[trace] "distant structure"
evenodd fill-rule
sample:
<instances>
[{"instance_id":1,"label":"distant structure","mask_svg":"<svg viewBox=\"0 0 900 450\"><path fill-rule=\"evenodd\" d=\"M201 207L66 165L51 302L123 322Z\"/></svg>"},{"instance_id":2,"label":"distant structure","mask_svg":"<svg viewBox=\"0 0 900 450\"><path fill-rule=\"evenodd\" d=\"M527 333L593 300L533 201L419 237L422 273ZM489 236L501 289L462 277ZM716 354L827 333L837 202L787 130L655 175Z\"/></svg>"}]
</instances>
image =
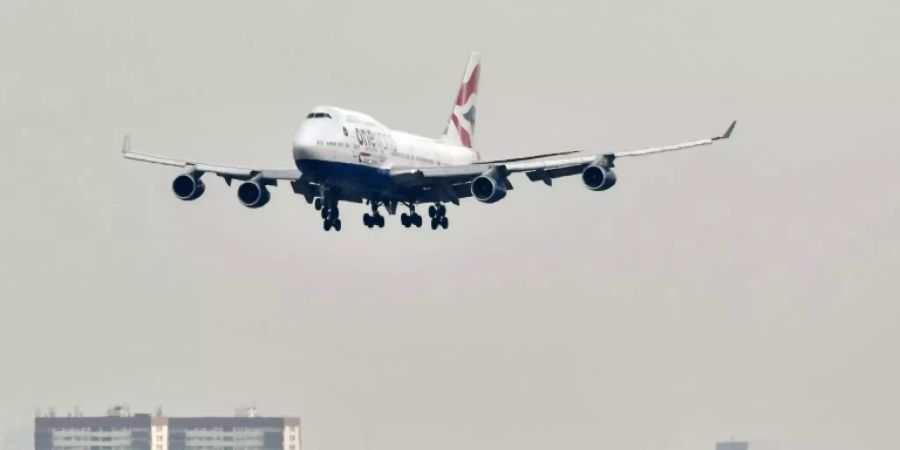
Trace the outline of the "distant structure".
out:
<instances>
[{"instance_id":1,"label":"distant structure","mask_svg":"<svg viewBox=\"0 0 900 450\"><path fill-rule=\"evenodd\" d=\"M72 414L67 417L58 417L49 414L35 418L34 450L301 450L300 419L293 417L257 417L255 408L240 408L233 417L164 417L159 409L154 417L149 414L131 414L127 407L118 406L109 409L106 416L85 417Z\"/></svg>"},{"instance_id":2,"label":"distant structure","mask_svg":"<svg viewBox=\"0 0 900 450\"><path fill-rule=\"evenodd\" d=\"M728 442L721 442L716 444L716 450L749 450L750 443L745 441L733 441Z\"/></svg>"}]
</instances>

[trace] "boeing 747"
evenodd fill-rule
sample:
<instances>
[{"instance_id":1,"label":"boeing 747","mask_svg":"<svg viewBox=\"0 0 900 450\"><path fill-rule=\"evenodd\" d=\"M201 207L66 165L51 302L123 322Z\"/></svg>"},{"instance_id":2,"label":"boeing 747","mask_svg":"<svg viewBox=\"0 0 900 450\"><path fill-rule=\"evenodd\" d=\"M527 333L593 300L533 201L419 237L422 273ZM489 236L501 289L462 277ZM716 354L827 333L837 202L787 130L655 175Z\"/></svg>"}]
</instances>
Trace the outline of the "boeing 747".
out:
<instances>
[{"instance_id":1,"label":"boeing 747","mask_svg":"<svg viewBox=\"0 0 900 450\"><path fill-rule=\"evenodd\" d=\"M342 230L339 202L366 203L372 211L362 215L363 224L369 228L386 226L382 210L393 217L400 206L409 210L399 215L403 227L422 227L424 218L417 212L417 206L426 204L432 230L449 228L446 204L459 205L462 199L473 197L480 202L490 204L501 201L513 187L509 179L512 174L524 173L527 178L551 186L555 178L579 175L585 187L593 191L604 191L616 185L615 163L617 159L687 149L712 144L730 138L737 122L732 122L725 133L715 137L672 145L638 150L596 154L568 151L506 159L483 160L473 145L476 117L476 104L481 67L480 55L473 53L470 57L444 133L440 138L432 139L390 129L366 114L330 106L315 107L306 117L293 139L292 155L295 168L284 170L271 170L204 163L151 155L132 151L129 136L123 145L124 158L178 167L186 170L173 180L172 189L176 197L185 201L194 201L206 191L202 176L209 173L222 177L229 184L238 179L237 198L247 208L260 208L270 201L270 189L280 181L289 182L294 192L301 195L320 212L324 230Z\"/></svg>"}]
</instances>

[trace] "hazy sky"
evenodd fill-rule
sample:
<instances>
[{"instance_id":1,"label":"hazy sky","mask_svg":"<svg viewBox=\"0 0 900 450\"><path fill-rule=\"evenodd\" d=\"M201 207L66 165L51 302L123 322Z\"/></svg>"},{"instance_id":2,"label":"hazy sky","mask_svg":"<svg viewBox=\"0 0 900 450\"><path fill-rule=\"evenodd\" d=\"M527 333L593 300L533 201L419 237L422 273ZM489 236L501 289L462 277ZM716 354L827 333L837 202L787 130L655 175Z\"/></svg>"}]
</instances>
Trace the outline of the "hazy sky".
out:
<instances>
[{"instance_id":1,"label":"hazy sky","mask_svg":"<svg viewBox=\"0 0 900 450\"><path fill-rule=\"evenodd\" d=\"M148 413L161 404L168 415L231 414L236 406L255 402L264 414L302 415L305 450L364 450L380 450L709 449L717 439L748 438L782 450L896 449L900 369L900 280L900 152L895 134L900 96L900 6L894 1L663 2L377 1L362 2L78 1L0 0L0 187L4 194L0 262L0 433L5 450L28 448L34 407L100 413L117 401ZM290 139L310 107L327 103L365 111L391 127L431 136L441 133L470 50L484 53L476 147L488 158L573 149L624 150L712 136L738 118L734 139L713 148L620 161L618 186L605 193L589 192L573 177L548 188L519 176L504 202L450 208L451 230L404 229L394 217L382 231L361 226L362 206L344 206L344 232L323 233L317 213L284 185L263 210L246 210L221 180L209 179L205 197L191 204L177 201L168 187L178 170L122 160L119 149L123 134L133 133L136 150L222 163L292 169Z\"/></svg>"}]
</instances>

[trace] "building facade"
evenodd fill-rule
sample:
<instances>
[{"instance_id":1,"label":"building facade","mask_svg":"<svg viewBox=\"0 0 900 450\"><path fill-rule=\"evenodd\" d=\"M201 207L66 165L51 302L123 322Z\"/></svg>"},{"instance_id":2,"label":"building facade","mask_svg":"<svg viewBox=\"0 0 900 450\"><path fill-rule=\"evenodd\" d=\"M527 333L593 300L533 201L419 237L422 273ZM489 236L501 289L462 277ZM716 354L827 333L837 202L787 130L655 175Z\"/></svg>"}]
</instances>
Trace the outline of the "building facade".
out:
<instances>
[{"instance_id":1,"label":"building facade","mask_svg":"<svg viewBox=\"0 0 900 450\"><path fill-rule=\"evenodd\" d=\"M151 450L300 450L300 424L298 418L243 417L188 417L184 418L153 418Z\"/></svg>"},{"instance_id":2,"label":"building facade","mask_svg":"<svg viewBox=\"0 0 900 450\"><path fill-rule=\"evenodd\" d=\"M164 417L145 414L136 414L124 416L86 417L39 417L35 419L35 432L34 436L35 450L301 450L300 418L284 417Z\"/></svg>"}]
</instances>

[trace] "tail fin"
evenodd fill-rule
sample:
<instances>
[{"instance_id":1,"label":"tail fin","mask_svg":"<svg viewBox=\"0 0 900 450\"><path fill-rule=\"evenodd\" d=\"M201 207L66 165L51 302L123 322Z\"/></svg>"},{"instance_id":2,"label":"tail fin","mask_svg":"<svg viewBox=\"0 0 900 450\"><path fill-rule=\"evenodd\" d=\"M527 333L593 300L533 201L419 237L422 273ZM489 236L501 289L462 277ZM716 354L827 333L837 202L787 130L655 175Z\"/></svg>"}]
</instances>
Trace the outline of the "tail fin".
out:
<instances>
[{"instance_id":1,"label":"tail fin","mask_svg":"<svg viewBox=\"0 0 900 450\"><path fill-rule=\"evenodd\" d=\"M451 111L450 120L444 133L442 140L447 143L472 148L475 125L477 93L481 66L481 55L473 51L470 56L454 105Z\"/></svg>"}]
</instances>

